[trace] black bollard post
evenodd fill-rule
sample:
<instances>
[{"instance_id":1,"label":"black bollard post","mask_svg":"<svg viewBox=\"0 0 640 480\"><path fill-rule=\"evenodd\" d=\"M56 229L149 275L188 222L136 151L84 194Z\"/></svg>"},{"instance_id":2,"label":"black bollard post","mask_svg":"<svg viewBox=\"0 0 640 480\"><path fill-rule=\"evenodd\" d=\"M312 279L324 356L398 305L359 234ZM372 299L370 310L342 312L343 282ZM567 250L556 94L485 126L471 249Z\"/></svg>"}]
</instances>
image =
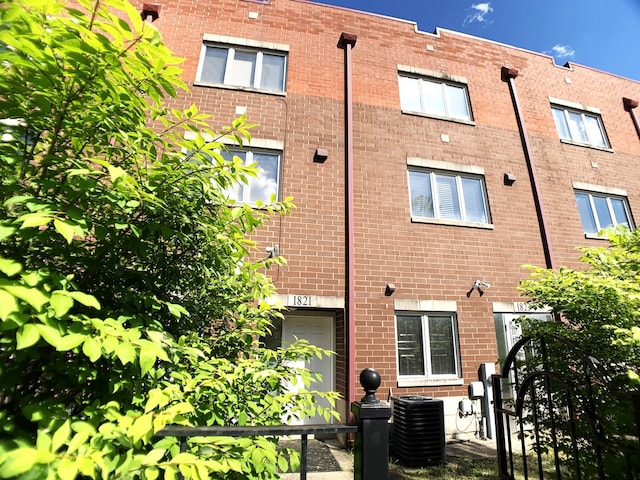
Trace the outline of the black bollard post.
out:
<instances>
[{"instance_id":1,"label":"black bollard post","mask_svg":"<svg viewBox=\"0 0 640 480\"><path fill-rule=\"evenodd\" d=\"M360 372L360 382L367 394L358 402L352 402L351 409L359 429L355 435L354 450L354 480L388 480L389 476L388 460L389 456L389 429L388 422L391 416L391 409L388 403L377 399L375 393L381 382L380 375L375 370L368 368Z\"/></svg>"}]
</instances>

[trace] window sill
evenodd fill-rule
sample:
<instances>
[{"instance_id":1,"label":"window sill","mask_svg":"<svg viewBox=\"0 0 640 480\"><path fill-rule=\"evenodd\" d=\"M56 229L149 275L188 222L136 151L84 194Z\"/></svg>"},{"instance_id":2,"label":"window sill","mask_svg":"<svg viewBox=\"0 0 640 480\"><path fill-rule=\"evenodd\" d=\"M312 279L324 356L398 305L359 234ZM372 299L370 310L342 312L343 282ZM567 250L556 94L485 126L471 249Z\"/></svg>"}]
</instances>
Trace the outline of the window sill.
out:
<instances>
[{"instance_id":1,"label":"window sill","mask_svg":"<svg viewBox=\"0 0 640 480\"><path fill-rule=\"evenodd\" d=\"M397 388L406 387L434 386L458 386L464 384L464 379L457 377L451 378L399 378L397 382Z\"/></svg>"},{"instance_id":2,"label":"window sill","mask_svg":"<svg viewBox=\"0 0 640 480\"><path fill-rule=\"evenodd\" d=\"M446 121L467 125L471 126L475 126L477 124L471 120L460 119L451 117L442 116L421 112L405 110L400 110L404 114L423 117L428 118Z\"/></svg>"},{"instance_id":3,"label":"window sill","mask_svg":"<svg viewBox=\"0 0 640 480\"><path fill-rule=\"evenodd\" d=\"M565 139L560 139L560 142L566 144L571 145L588 148L605 152L614 153L615 153L613 149L609 147L601 147L596 145L588 144L583 143Z\"/></svg>"},{"instance_id":4,"label":"window sill","mask_svg":"<svg viewBox=\"0 0 640 480\"><path fill-rule=\"evenodd\" d=\"M243 91L253 93L257 93L278 96L285 96L287 95L285 91L278 91L265 89L261 89L249 87L238 86L214 83L210 83L199 81L195 81L193 84L194 86L208 88L216 88L230 90Z\"/></svg>"},{"instance_id":5,"label":"window sill","mask_svg":"<svg viewBox=\"0 0 640 480\"><path fill-rule=\"evenodd\" d=\"M411 216L411 223L423 223L443 225L461 227L476 228L490 230L494 230L494 225L485 223L473 222L468 222L451 220L431 218L427 217L421 217Z\"/></svg>"},{"instance_id":6,"label":"window sill","mask_svg":"<svg viewBox=\"0 0 640 480\"><path fill-rule=\"evenodd\" d=\"M608 235L600 235L597 233L585 233L584 236L587 239L598 240L602 240L606 241L609 240Z\"/></svg>"}]
</instances>

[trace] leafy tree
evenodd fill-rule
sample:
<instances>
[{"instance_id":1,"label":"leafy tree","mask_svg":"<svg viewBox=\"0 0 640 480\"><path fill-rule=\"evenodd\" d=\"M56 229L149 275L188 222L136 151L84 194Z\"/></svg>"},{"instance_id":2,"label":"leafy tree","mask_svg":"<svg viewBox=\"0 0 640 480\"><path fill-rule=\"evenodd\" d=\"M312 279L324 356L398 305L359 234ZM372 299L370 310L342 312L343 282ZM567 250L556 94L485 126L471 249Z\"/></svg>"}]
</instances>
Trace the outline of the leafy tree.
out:
<instances>
[{"instance_id":1,"label":"leafy tree","mask_svg":"<svg viewBox=\"0 0 640 480\"><path fill-rule=\"evenodd\" d=\"M549 365L540 364L540 343L534 342L538 349L530 353L527 369L530 373L548 368L557 375L547 378L553 392L551 405L537 406L540 423L549 428L550 411L554 410L561 458L565 458L567 468L571 469L573 464L570 459L581 455L583 464L588 466L586 475L596 475L596 459L593 453L594 442L599 442L603 450L603 467L607 478L622 478L626 462L631 461L623 455L636 448L636 453L629 456L637 461L638 440L628 441L640 434L640 383L639 379L640 367L640 232L619 228L605 231L610 243L607 247L581 248L581 259L585 267L581 270L561 269L557 271L535 268L530 279L522 282L520 288L523 295L530 297L530 304L535 308L551 308L561 319L550 322L525 320L524 329L528 336L547 339L545 346L549 355ZM552 448L553 440L548 431L541 438L540 448ZM578 436L578 451L573 451L569 439L572 428ZM573 418L569 417L565 408L570 399L573 403L576 413Z\"/></svg>"},{"instance_id":2,"label":"leafy tree","mask_svg":"<svg viewBox=\"0 0 640 480\"><path fill-rule=\"evenodd\" d=\"M277 453L273 439L193 439L187 452L180 453L176 439L153 437L166 424L203 425L267 425L318 412L331 416L336 412L316 406L313 389L290 393L285 386L302 380L307 389L317 377L307 370L290 368L291 360L329 353L302 341L277 351L260 348L257 338L268 333L276 311L262 300L275 291L263 269L280 259L249 261L252 242L246 238L271 214L286 214L292 206L291 199L257 206L231 205L224 190L257 174L256 168L222 158L223 140L241 143L250 137L245 117L218 132L208 127L208 117L192 106L184 110L171 109L165 102L187 88L180 78L180 60L164 45L158 32L125 0L80 1L76 9L47 0L9 0L0 7L0 331L0 478L175 478L179 471L188 478L271 478L287 466L286 455ZM195 132L195 140L185 140L185 131Z\"/></svg>"}]
</instances>

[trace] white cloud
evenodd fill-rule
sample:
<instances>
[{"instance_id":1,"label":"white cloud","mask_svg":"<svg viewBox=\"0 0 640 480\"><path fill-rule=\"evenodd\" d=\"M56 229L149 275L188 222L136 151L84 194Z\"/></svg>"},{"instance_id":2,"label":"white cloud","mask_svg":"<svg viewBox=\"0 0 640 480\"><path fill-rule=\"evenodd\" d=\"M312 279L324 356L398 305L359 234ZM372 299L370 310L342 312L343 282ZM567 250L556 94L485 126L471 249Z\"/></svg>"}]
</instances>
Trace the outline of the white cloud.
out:
<instances>
[{"instance_id":1,"label":"white cloud","mask_svg":"<svg viewBox=\"0 0 640 480\"><path fill-rule=\"evenodd\" d=\"M575 50L569 45L564 45L556 44L548 51L542 52L544 53L553 55L556 59L562 59L573 58L575 55Z\"/></svg>"},{"instance_id":2,"label":"white cloud","mask_svg":"<svg viewBox=\"0 0 640 480\"><path fill-rule=\"evenodd\" d=\"M474 22L491 24L493 22L489 20L488 21L487 16L494 11L490 4L492 2L487 2L485 3L471 4L470 10L472 10L471 14L467 15L463 22L463 26L466 26Z\"/></svg>"}]
</instances>

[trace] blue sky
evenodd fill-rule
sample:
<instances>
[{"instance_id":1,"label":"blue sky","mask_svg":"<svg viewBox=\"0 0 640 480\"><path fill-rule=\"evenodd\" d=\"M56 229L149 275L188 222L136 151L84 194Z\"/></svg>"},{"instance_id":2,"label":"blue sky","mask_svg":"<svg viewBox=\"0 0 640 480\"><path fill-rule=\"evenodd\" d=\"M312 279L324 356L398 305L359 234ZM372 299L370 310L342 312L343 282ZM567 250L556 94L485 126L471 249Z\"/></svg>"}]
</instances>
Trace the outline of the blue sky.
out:
<instances>
[{"instance_id":1,"label":"blue sky","mask_svg":"<svg viewBox=\"0 0 640 480\"><path fill-rule=\"evenodd\" d=\"M640 82L640 0L495 0L487 2L477 2L461 0L319 0L319 3L336 5L417 22L420 31L432 32L439 27L488 39L553 56L559 65L568 61L602 70L635 80Z\"/></svg>"}]
</instances>

